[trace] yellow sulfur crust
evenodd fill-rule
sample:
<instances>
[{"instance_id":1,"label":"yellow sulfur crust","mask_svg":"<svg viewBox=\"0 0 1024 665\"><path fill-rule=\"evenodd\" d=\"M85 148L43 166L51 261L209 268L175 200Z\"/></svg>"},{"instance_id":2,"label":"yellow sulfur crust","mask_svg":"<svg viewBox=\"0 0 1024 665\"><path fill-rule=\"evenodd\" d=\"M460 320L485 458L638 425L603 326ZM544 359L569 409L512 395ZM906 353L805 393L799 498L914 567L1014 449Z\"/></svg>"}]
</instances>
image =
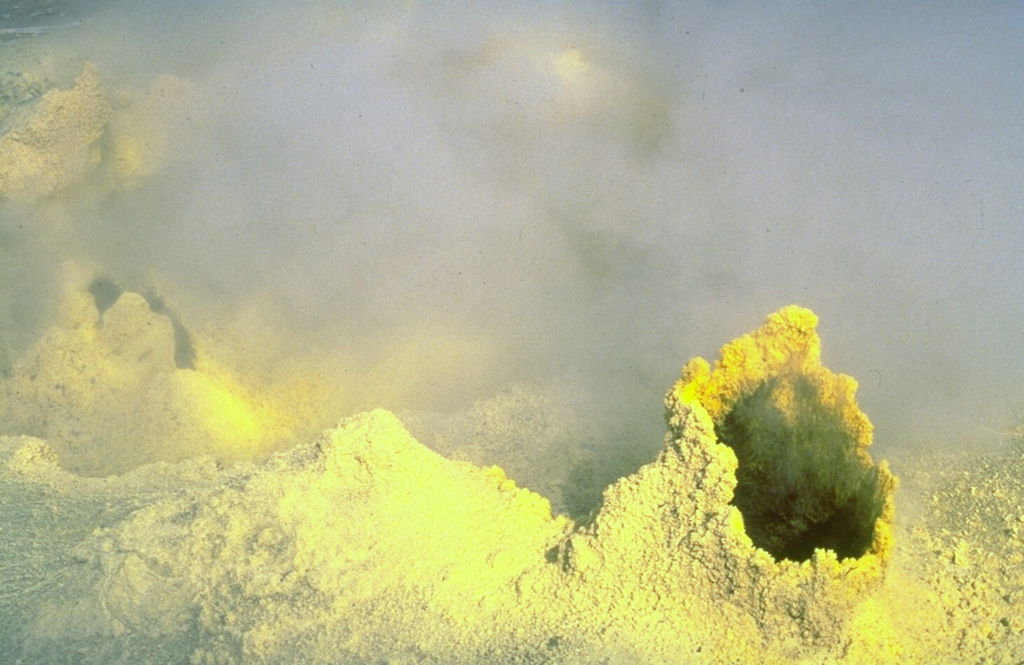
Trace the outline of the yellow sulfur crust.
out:
<instances>
[{"instance_id":1,"label":"yellow sulfur crust","mask_svg":"<svg viewBox=\"0 0 1024 665\"><path fill-rule=\"evenodd\" d=\"M13 506L21 496L41 496L53 506L46 519L60 524L44 533L79 533L74 560L55 596L42 583L22 593L20 609L6 608L24 629L17 647L29 663L70 643L93 662L108 662L120 653L186 656L194 663L368 662L521 663L900 663L904 635L878 605L891 549L892 478L884 466L869 466L870 427L853 402L853 382L820 367L813 314L792 307L771 316L765 327L727 346L715 369L694 360L667 397L669 433L659 458L608 487L594 519L583 525L552 514L547 499L515 484L502 469L448 460L414 440L395 416L381 409L346 419L315 441L272 455L266 461L221 468L202 458L139 468L116 478L81 478L59 468L47 443L22 437L0 437L0 497ZM749 429L747 445L776 440L770 451L782 456L789 426L799 435L808 417L840 424L827 440L853 452L826 477L830 480L862 472L882 503L866 552L846 557L822 546L795 561L757 546L735 499L743 494L743 451L720 440L717 430L743 409L775 418L766 433ZM154 368L140 354L167 346L168 328L157 334L163 345L145 337L161 321L140 297L126 293L103 315L104 326L80 326L92 343L66 332L81 353L98 344L105 362L130 374L129 367L182 378L186 384L170 390L171 402L198 431L215 432L220 441L245 439L278 421L249 393L210 367L176 370L166 349ZM0 552L19 571L40 540L38 517L12 518ZM81 514L103 514L103 525L75 522ZM36 368L57 371L37 358Z\"/></svg>"}]
</instances>

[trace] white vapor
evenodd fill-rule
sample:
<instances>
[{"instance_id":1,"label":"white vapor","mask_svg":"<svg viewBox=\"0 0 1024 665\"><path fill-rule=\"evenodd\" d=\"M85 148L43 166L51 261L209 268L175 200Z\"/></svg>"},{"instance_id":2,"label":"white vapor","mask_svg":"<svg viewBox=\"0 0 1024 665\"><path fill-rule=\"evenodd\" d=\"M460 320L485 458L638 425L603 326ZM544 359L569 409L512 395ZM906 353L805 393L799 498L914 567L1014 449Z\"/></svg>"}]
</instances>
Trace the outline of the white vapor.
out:
<instances>
[{"instance_id":1,"label":"white vapor","mask_svg":"<svg viewBox=\"0 0 1024 665\"><path fill-rule=\"evenodd\" d=\"M1019 231L1024 201L1024 131L1020 8L791 2L751 3L523 3L515 10L502 3L247 3L214 9L205 3L115 3L48 37L73 76L84 61L94 62L108 91L152 89L164 145L158 167L132 187L79 196L70 211L2 209L0 236L6 244L4 321L44 322L36 302L48 292L28 283L68 258L93 261L123 289L161 288L188 327L238 340L263 364L302 364L349 388L347 407L439 410L461 409L521 381L572 384L616 446L633 436L656 450L663 430L661 398L688 357L713 357L722 343L759 325L767 313L790 302L807 306L820 315L826 365L861 380L860 400L875 424L878 448L974 435L983 424L997 428L1024 393L1024 234ZM160 76L180 83L152 88Z\"/></svg>"}]
</instances>

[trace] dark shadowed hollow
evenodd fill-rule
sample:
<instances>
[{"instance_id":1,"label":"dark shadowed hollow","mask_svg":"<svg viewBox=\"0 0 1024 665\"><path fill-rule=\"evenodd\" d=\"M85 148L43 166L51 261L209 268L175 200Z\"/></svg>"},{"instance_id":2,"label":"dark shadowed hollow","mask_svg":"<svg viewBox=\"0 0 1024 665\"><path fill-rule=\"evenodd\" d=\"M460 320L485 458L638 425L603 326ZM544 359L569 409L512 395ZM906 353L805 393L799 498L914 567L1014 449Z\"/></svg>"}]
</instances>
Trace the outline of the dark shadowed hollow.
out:
<instances>
[{"instance_id":1,"label":"dark shadowed hollow","mask_svg":"<svg viewBox=\"0 0 1024 665\"><path fill-rule=\"evenodd\" d=\"M841 559L862 556L871 545L875 522L883 510L883 487L876 467L864 463L857 451L857 442L835 411L823 408L817 398L815 388L805 376L792 379L792 404L785 413L775 404L781 377L770 379L739 400L716 427L718 439L733 449L738 458L737 483L733 502L743 514L747 532L754 544L768 551L777 559L809 560L816 548L833 549Z\"/></svg>"}]
</instances>

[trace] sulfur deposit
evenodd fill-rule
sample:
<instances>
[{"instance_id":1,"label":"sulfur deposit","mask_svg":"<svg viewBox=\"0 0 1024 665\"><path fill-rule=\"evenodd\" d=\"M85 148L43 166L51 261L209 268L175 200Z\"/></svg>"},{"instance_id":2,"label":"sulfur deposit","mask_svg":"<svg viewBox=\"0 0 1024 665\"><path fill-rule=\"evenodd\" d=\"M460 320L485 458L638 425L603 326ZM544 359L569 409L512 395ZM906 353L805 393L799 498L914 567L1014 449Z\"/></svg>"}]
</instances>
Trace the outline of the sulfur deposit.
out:
<instances>
[{"instance_id":1,"label":"sulfur deposit","mask_svg":"<svg viewBox=\"0 0 1024 665\"><path fill-rule=\"evenodd\" d=\"M877 637L893 629L876 610L892 549L893 477L867 456L871 428L853 400L854 382L821 367L813 313L790 307L772 315L761 329L726 346L713 371L703 360L692 361L667 397L669 432L658 459L608 487L592 520L583 525L552 515L548 500L515 484L501 469L448 460L415 441L393 414L379 410L350 417L315 441L273 455L266 460L225 466L212 456L142 466L120 476L86 478L66 472L53 445L35 437L0 438L0 499L5 507L0 598L0 649L30 663L73 652L79 663L174 660L195 663L482 663L599 663L873 662L899 654L893 643ZM50 334L16 366L7 388L25 385L21 375L57 371L43 359L61 356L61 346L105 369L98 375L66 376L68 385L106 374L142 382L151 398L163 388L166 403L189 415L169 375L195 371L174 367L173 326L136 294L122 293L100 316L85 302L86 325ZM64 408L89 414L89 395L72 391ZM796 478L791 504L781 502L780 482ZM815 442L838 450L814 453ZM796 461L817 453L810 468ZM750 459L758 473L740 472ZM87 414L75 426L89 427Z\"/></svg>"},{"instance_id":2,"label":"sulfur deposit","mask_svg":"<svg viewBox=\"0 0 1024 665\"><path fill-rule=\"evenodd\" d=\"M156 295L124 292L103 277L93 279L87 289L68 288L58 321L0 374L0 432L46 438L66 470L85 475L110 475L156 461L174 461L211 453L226 462L261 457L285 443L291 443L306 424L301 392L289 391L278 395L248 387L234 372L194 348L190 334ZM68 263L64 271L68 283L80 283L84 267Z\"/></svg>"},{"instance_id":3,"label":"sulfur deposit","mask_svg":"<svg viewBox=\"0 0 1024 665\"><path fill-rule=\"evenodd\" d=\"M665 3L624 13L619 3L463 3L203 3L17 0L0 15L0 665L919 665L1024 665L1024 426L1000 422L999 408L1020 398L1024 312L1012 306L1023 286L1012 126L1019 125L1019 98L1006 96L1024 51L1008 49L1012 12L898 11L869 2L847 17L821 2L798 14L764 3ZM819 340L815 314L794 306L730 327L744 313L794 296L824 306L846 338ZM685 362L694 344L731 340L713 357ZM1017 448L1001 450L985 431L1018 437ZM859 391L848 367L872 373L870 390ZM946 141L912 141L942 131Z\"/></svg>"},{"instance_id":4,"label":"sulfur deposit","mask_svg":"<svg viewBox=\"0 0 1024 665\"><path fill-rule=\"evenodd\" d=\"M822 368L814 314L793 306L774 313L758 331L726 345L713 371L702 358L691 361L666 399L669 428L666 447L656 462L610 486L592 526L570 536L559 554L570 576L592 592L603 613L624 618L616 630L623 642L635 640L645 662L678 662L680 649L698 663L706 652L728 654L738 662L778 662L851 650L850 621L881 582L891 553L895 480L884 464L875 467L864 449L870 444L870 424L854 402L855 381Z\"/></svg>"},{"instance_id":5,"label":"sulfur deposit","mask_svg":"<svg viewBox=\"0 0 1024 665\"><path fill-rule=\"evenodd\" d=\"M70 89L50 89L35 100L30 89L17 88L17 94L10 93L12 86L6 82L0 82L0 93L14 101L0 106L0 125L5 131L0 137L0 197L26 203L64 190L85 177L100 160L100 141L110 114L110 109L96 67L86 64Z\"/></svg>"}]
</instances>

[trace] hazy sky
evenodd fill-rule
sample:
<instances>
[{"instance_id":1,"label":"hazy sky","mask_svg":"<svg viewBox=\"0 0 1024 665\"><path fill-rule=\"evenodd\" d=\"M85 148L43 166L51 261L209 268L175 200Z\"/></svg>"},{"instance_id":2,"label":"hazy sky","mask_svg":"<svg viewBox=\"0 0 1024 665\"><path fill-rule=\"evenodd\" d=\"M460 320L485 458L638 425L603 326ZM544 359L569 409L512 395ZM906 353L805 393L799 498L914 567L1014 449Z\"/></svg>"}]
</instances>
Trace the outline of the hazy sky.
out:
<instances>
[{"instance_id":1,"label":"hazy sky","mask_svg":"<svg viewBox=\"0 0 1024 665\"><path fill-rule=\"evenodd\" d=\"M859 378L862 406L875 423L878 448L1003 427L1011 406L1024 403L1024 69L1024 6L1013 2L857 2L413 3L225 3L123 3L49 38L68 61L93 60L109 90L146 90L163 74L189 83L152 114L169 139L159 170L129 191L104 194L74 214L74 240L54 255L93 259L127 288L141 288L156 275L174 286L186 325L237 325L253 344L308 363L345 349L330 371L348 362L371 402L426 408L461 407L519 380L569 380L606 414L660 437L661 398L688 357L713 357L722 343L757 326L771 310L795 302L820 315L826 365ZM23 222L23 215L0 209L0 226ZM393 393L378 386L399 381L409 389Z\"/></svg>"}]
</instances>

